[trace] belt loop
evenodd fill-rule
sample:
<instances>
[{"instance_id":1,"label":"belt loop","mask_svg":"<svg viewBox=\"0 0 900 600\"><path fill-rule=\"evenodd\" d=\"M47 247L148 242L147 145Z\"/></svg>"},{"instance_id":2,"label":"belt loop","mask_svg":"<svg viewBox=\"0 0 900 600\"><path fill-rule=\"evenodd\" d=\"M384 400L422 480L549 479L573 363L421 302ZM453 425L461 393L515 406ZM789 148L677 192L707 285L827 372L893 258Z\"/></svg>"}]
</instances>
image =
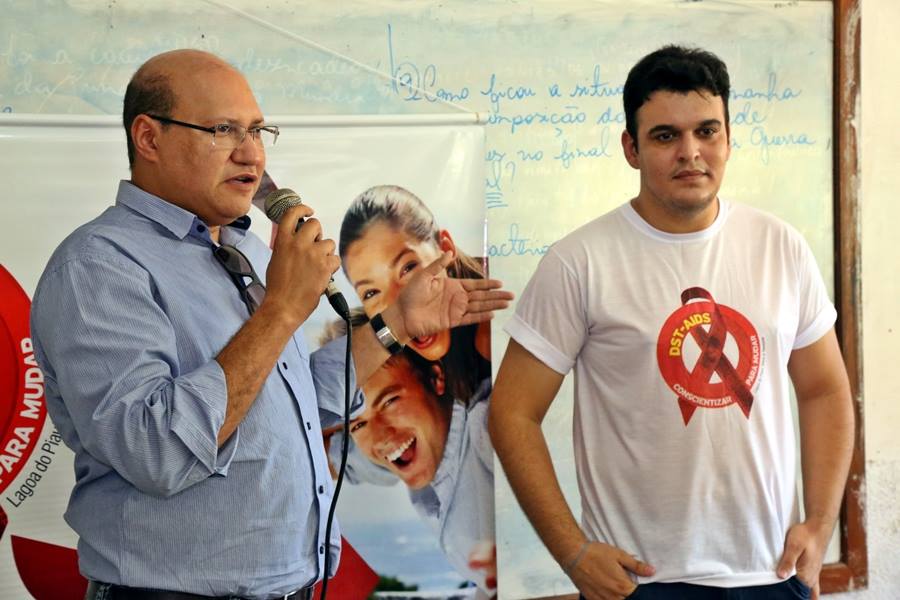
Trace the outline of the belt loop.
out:
<instances>
[{"instance_id":1,"label":"belt loop","mask_svg":"<svg viewBox=\"0 0 900 600\"><path fill-rule=\"evenodd\" d=\"M86 600L107 600L110 596L110 584L95 582L91 582L88 588L93 587L93 594L86 597Z\"/></svg>"}]
</instances>

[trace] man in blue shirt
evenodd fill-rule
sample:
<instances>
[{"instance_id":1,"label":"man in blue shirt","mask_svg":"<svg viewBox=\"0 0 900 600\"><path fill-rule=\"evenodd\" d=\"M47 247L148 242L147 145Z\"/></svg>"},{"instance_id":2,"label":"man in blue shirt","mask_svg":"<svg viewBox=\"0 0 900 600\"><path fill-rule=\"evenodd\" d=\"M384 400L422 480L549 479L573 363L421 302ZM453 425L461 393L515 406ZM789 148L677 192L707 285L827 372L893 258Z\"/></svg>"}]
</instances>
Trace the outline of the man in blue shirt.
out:
<instances>
[{"instance_id":1,"label":"man in blue shirt","mask_svg":"<svg viewBox=\"0 0 900 600\"><path fill-rule=\"evenodd\" d=\"M310 597L312 585L323 577L326 517L333 492L319 428L313 378L342 377L343 373L313 373L300 327L317 305L332 273L339 267L332 240L322 238L320 223L311 218L296 232L298 221L313 214L306 204L287 210L273 251L247 230L249 206L265 168L265 144L277 138L277 128L267 126L246 80L227 63L207 53L182 49L152 58L136 72L125 93L124 116L132 178L121 182L115 205L68 237L53 254L34 295L32 319L35 352L45 376L48 411L67 444L74 450L76 483L65 518L78 534L80 570L91 582L88 598ZM509 300L497 282L460 281L441 276L450 256L444 256L422 272L392 307L382 313L384 325L400 343L453 325L485 319ZM362 382L390 355L385 336L362 326L353 341L355 377ZM335 527L331 547L336 560L339 536ZM335 344L324 351L344 351Z\"/></svg>"}]
</instances>

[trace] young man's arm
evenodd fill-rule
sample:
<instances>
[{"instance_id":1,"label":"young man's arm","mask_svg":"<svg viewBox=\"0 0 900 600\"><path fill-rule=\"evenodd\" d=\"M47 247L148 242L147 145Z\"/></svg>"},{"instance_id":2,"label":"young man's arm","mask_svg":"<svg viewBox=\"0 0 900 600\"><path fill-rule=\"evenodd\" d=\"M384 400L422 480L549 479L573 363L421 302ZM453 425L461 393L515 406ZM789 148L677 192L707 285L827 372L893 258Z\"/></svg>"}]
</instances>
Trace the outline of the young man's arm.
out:
<instances>
[{"instance_id":1,"label":"young man's arm","mask_svg":"<svg viewBox=\"0 0 900 600\"><path fill-rule=\"evenodd\" d=\"M543 542L587 600L625 597L636 588L626 570L642 576L652 575L653 567L612 546L597 542L588 543L564 497L553 467L541 424L565 376L548 367L517 342L511 338L492 393L489 420L489 429L494 447L518 501Z\"/></svg>"},{"instance_id":2,"label":"young man's arm","mask_svg":"<svg viewBox=\"0 0 900 600\"><path fill-rule=\"evenodd\" d=\"M852 452L854 420L849 382L834 331L831 330L816 342L806 347L793 351L787 366L797 395L801 443L801 456L804 496L805 521L791 528L786 536L784 553L777 567L779 577L787 577L795 566L799 578L813 588L813 598L819 598L818 581L825 551L838 516Z\"/></svg>"}]
</instances>

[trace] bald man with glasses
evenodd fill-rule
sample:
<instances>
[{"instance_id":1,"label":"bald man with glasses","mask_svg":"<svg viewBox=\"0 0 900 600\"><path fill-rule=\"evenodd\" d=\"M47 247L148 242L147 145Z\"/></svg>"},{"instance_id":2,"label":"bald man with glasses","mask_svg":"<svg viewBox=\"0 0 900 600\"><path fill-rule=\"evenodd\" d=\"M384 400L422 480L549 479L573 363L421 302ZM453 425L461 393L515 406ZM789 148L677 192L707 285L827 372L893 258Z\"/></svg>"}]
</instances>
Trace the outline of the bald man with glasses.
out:
<instances>
[{"instance_id":1,"label":"bald man with glasses","mask_svg":"<svg viewBox=\"0 0 900 600\"><path fill-rule=\"evenodd\" d=\"M79 567L90 583L87 599L308 598L324 573L326 518L333 491L319 425L314 380L344 376L330 366L337 361L312 361L301 330L339 263L333 241L323 237L319 222L310 218L298 232L295 225L314 212L306 204L287 210L273 250L248 231L250 204L264 174L266 146L275 143L279 128L267 124L244 77L218 56L184 49L152 57L134 75L126 90L123 115L132 179L120 183L115 205L70 235L54 253L38 285L31 314L35 354L45 375L48 412L75 457L76 482L65 517L79 536ZM383 321L400 343L456 325L487 319L511 297L494 281L457 280L439 276L450 257L443 257L419 274L395 305L382 312ZM356 382L364 382L390 355L369 325L356 330L352 348ZM340 536L334 527L330 545L332 572L336 569ZM342 352L347 340L339 340L323 352Z\"/></svg>"}]
</instances>

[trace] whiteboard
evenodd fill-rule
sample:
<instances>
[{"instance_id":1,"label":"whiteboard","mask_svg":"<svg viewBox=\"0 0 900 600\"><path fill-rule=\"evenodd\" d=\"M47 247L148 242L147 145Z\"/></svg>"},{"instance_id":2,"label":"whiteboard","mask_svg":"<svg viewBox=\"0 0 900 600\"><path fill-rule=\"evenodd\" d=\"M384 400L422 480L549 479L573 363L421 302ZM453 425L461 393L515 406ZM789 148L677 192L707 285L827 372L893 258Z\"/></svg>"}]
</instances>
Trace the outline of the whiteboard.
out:
<instances>
[{"instance_id":1,"label":"whiteboard","mask_svg":"<svg viewBox=\"0 0 900 600\"><path fill-rule=\"evenodd\" d=\"M733 91L730 101L733 150L721 194L776 214L796 226L810 242L828 286L833 290L832 3L807 0L776 1L570 0L563 2L466 1L440 4L422 1L356 0L342 3L232 0L231 4L294 35L279 34L220 5L198 2L120 0L106 3L73 0L58 3L51 14L24 0L12 0L0 25L0 113L117 114L127 79L146 57L177 46L214 50L246 73L266 114L442 113L453 109L435 97L482 114L486 122L485 194L491 274L519 293L547 246L584 222L624 202L636 193L639 179L622 158L618 140L624 125L620 91L629 68L643 55L666 43L696 44L717 53L729 65ZM497 479L497 521L503 598L528 597L570 591L568 582L542 551L501 477ZM557 400L545 425L556 465L573 507L578 506L571 455L571 401ZM494 324L495 366L506 344L502 314ZM348 58L401 81L376 76L352 63ZM328 52L297 41L297 37L327 46ZM572 398L568 382L561 395ZM66 165L53 175L66 177Z\"/></svg>"}]
</instances>

